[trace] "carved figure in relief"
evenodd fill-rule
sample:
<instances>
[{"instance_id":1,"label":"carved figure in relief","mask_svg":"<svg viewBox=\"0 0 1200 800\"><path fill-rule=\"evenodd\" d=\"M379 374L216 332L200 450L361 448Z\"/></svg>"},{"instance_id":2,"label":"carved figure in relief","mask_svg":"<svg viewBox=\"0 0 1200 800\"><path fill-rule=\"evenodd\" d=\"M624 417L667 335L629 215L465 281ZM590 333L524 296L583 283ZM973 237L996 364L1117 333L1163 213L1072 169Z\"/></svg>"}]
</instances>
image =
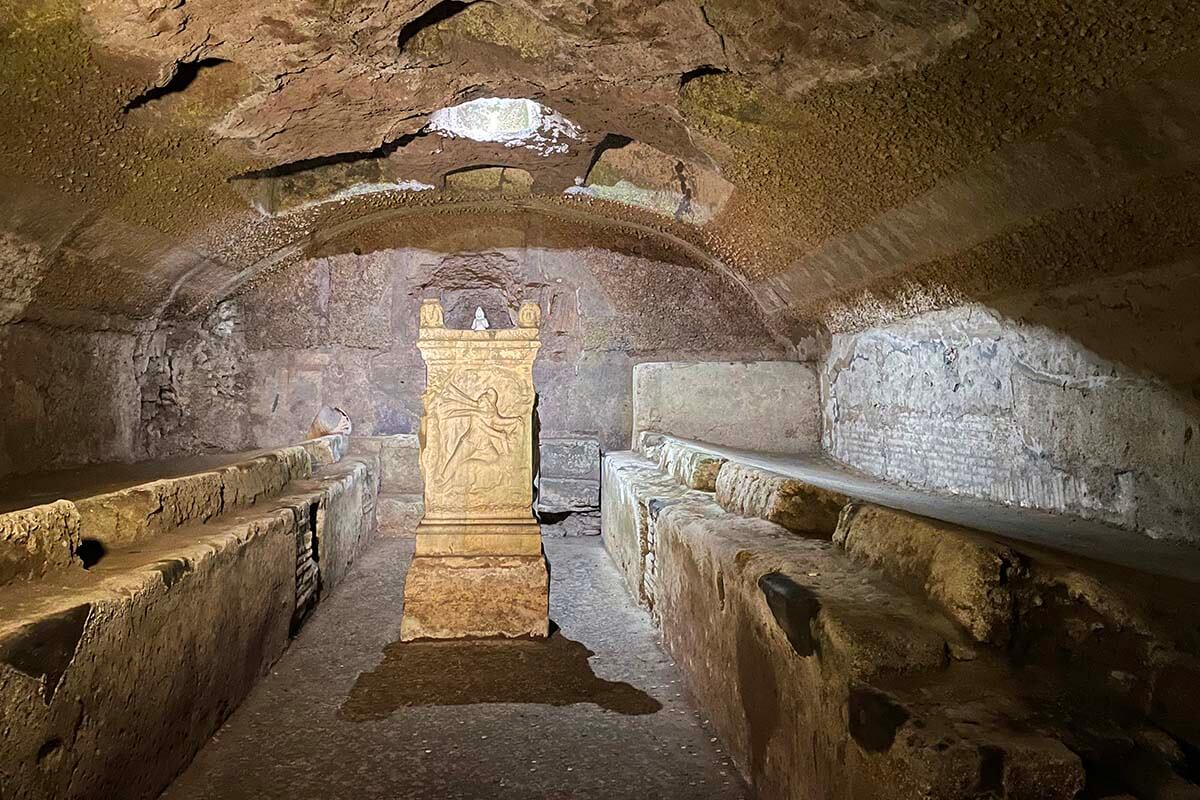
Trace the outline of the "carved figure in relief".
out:
<instances>
[{"instance_id":1,"label":"carved figure in relief","mask_svg":"<svg viewBox=\"0 0 1200 800\"><path fill-rule=\"evenodd\" d=\"M427 299L422 301L419 313L419 325L423 328L444 328L444 316L442 307L439 300L435 299Z\"/></svg>"},{"instance_id":2,"label":"carved figure in relief","mask_svg":"<svg viewBox=\"0 0 1200 800\"><path fill-rule=\"evenodd\" d=\"M498 392L492 388L487 388L474 399L448 382L438 401L436 412L439 422L443 460L437 474L439 480L445 480L452 469L473 462L493 463L512 452L515 436L519 434L522 418L502 415L498 409ZM454 420L465 420L465 426L450 424Z\"/></svg>"},{"instance_id":3,"label":"carved figure in relief","mask_svg":"<svg viewBox=\"0 0 1200 800\"><path fill-rule=\"evenodd\" d=\"M518 326L522 328L536 328L540 327L541 321L541 311L540 306L536 303L530 302L526 302L521 305L518 314Z\"/></svg>"}]
</instances>

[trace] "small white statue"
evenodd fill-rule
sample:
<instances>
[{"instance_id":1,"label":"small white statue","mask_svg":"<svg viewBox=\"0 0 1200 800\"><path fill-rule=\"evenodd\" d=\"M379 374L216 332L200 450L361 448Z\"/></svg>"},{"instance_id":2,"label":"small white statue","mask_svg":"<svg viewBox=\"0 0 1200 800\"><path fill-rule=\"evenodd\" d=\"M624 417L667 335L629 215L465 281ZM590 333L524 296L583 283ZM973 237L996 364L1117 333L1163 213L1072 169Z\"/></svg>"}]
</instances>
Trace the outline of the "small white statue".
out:
<instances>
[{"instance_id":1,"label":"small white statue","mask_svg":"<svg viewBox=\"0 0 1200 800\"><path fill-rule=\"evenodd\" d=\"M476 331L489 329L490 325L487 319L484 311L481 307L477 307L475 313L472 325L472 330Z\"/></svg>"}]
</instances>

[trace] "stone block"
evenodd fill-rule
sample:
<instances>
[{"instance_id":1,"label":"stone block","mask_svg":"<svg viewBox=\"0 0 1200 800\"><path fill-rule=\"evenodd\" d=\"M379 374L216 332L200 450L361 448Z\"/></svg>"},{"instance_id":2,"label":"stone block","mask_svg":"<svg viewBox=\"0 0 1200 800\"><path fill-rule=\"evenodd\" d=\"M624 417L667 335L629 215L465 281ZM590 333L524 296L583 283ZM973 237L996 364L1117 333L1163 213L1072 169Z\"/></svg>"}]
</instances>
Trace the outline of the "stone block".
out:
<instances>
[{"instance_id":1,"label":"stone block","mask_svg":"<svg viewBox=\"0 0 1200 800\"><path fill-rule=\"evenodd\" d=\"M571 513L552 522L544 519L540 522L541 534L543 538L563 538L585 536L599 536L601 532L601 516L599 511Z\"/></svg>"},{"instance_id":2,"label":"stone block","mask_svg":"<svg viewBox=\"0 0 1200 800\"><path fill-rule=\"evenodd\" d=\"M1028 798L1047 796L1052 791L1056 797L1074 798L1084 788L1085 776L1083 766L1079 757L1061 742L1050 737L1033 735L1018 735L998 736L993 734L990 746L1003 754L1003 766L1001 777L1003 797Z\"/></svg>"},{"instance_id":3,"label":"stone block","mask_svg":"<svg viewBox=\"0 0 1200 800\"><path fill-rule=\"evenodd\" d=\"M109 549L126 545L169 531L190 520L208 520L220 513L222 506L222 475L216 471L182 477L156 481L101 495L85 498L76 502L85 535L100 542ZM240 482L241 473L234 472L234 480Z\"/></svg>"},{"instance_id":4,"label":"stone block","mask_svg":"<svg viewBox=\"0 0 1200 800\"><path fill-rule=\"evenodd\" d=\"M605 453L603 460L603 491L601 497L601 534L606 548L638 602L645 606L651 605L654 596L647 585L653 582L654 546L652 531L651 505L658 507L688 495L690 490L661 471L654 463L631 452Z\"/></svg>"},{"instance_id":5,"label":"stone block","mask_svg":"<svg viewBox=\"0 0 1200 800\"><path fill-rule=\"evenodd\" d=\"M1154 683L1151 707L1151 714L1154 721L1176 738L1187 743L1194 749L1200 749L1200 693L1197 689L1200 684L1200 659L1188 656L1176 655L1158 672Z\"/></svg>"},{"instance_id":6,"label":"stone block","mask_svg":"<svg viewBox=\"0 0 1200 800\"><path fill-rule=\"evenodd\" d=\"M82 565L76 553L81 542L80 527L80 515L73 504L63 499L52 503L0 515L0 587L15 580L36 580L56 570Z\"/></svg>"},{"instance_id":7,"label":"stone block","mask_svg":"<svg viewBox=\"0 0 1200 800\"><path fill-rule=\"evenodd\" d=\"M726 461L724 457L689 444L666 438L657 449L659 466L681 484L695 490L707 492L715 491L718 475Z\"/></svg>"},{"instance_id":8,"label":"stone block","mask_svg":"<svg viewBox=\"0 0 1200 800\"><path fill-rule=\"evenodd\" d=\"M420 471L419 459L420 455L418 439L415 435L404 434L382 437L379 453L381 464L382 490L388 493L399 494L420 494L423 490L423 482Z\"/></svg>"},{"instance_id":9,"label":"stone block","mask_svg":"<svg viewBox=\"0 0 1200 800\"><path fill-rule=\"evenodd\" d=\"M358 435L356 434L351 436L348 450L348 455L364 457L378 456L383 446L384 440L389 437L379 436Z\"/></svg>"},{"instance_id":10,"label":"stone block","mask_svg":"<svg viewBox=\"0 0 1200 800\"><path fill-rule=\"evenodd\" d=\"M842 493L815 486L770 472L731 461L722 466L716 484L716 500L723 508L732 513L760 518L780 525L797 533L832 538L842 510L851 499Z\"/></svg>"},{"instance_id":11,"label":"stone block","mask_svg":"<svg viewBox=\"0 0 1200 800\"><path fill-rule=\"evenodd\" d=\"M635 365L633 372L633 444L637 446L641 432L650 431L731 447L771 452L810 452L820 450L820 397L816 367L810 364L785 361L708 363L654 362Z\"/></svg>"},{"instance_id":12,"label":"stone block","mask_svg":"<svg viewBox=\"0 0 1200 800\"><path fill-rule=\"evenodd\" d=\"M596 480L589 480L562 478L549 478L543 477L538 480L538 496L536 506L539 513L561 513L597 510L600 505L600 482Z\"/></svg>"},{"instance_id":13,"label":"stone block","mask_svg":"<svg viewBox=\"0 0 1200 800\"><path fill-rule=\"evenodd\" d=\"M250 505L264 498L276 496L291 481L310 477L312 473L312 462L306 450L301 445L280 449L254 459L217 470L221 483L220 489L223 508ZM186 513L180 515L181 522L201 518L200 514ZM189 476L178 480L199 479L203 476Z\"/></svg>"},{"instance_id":14,"label":"stone block","mask_svg":"<svg viewBox=\"0 0 1200 800\"><path fill-rule=\"evenodd\" d=\"M327 466L338 462L344 457L349 449L350 441L350 436L346 434L329 434L305 441L300 446L304 448L311 458L314 467Z\"/></svg>"},{"instance_id":15,"label":"stone block","mask_svg":"<svg viewBox=\"0 0 1200 800\"><path fill-rule=\"evenodd\" d=\"M580 438L543 438L539 443L540 453L539 473L544 477L600 481L601 455L599 443L596 439Z\"/></svg>"},{"instance_id":16,"label":"stone block","mask_svg":"<svg viewBox=\"0 0 1200 800\"><path fill-rule=\"evenodd\" d=\"M416 536L416 527L424 511L424 503L419 495L404 494L400 495L380 495L378 499L377 512L379 531L381 535L409 538Z\"/></svg>"},{"instance_id":17,"label":"stone block","mask_svg":"<svg viewBox=\"0 0 1200 800\"><path fill-rule=\"evenodd\" d=\"M1010 548L992 541L977 532L951 524L867 503L852 503L845 508L833 539L855 560L881 570L894 579L924 594L980 642L1002 645L1007 643L1012 633L1014 597L1009 584L1025 567L1022 557Z\"/></svg>"},{"instance_id":18,"label":"stone block","mask_svg":"<svg viewBox=\"0 0 1200 800\"><path fill-rule=\"evenodd\" d=\"M651 431L642 431L637 435L635 445L635 451L644 457L656 463L659 461L661 449L666 439L664 434Z\"/></svg>"},{"instance_id":19,"label":"stone block","mask_svg":"<svg viewBox=\"0 0 1200 800\"><path fill-rule=\"evenodd\" d=\"M403 616L401 627L401 641L428 639L547 637L549 575L544 556L415 557L405 579Z\"/></svg>"}]
</instances>

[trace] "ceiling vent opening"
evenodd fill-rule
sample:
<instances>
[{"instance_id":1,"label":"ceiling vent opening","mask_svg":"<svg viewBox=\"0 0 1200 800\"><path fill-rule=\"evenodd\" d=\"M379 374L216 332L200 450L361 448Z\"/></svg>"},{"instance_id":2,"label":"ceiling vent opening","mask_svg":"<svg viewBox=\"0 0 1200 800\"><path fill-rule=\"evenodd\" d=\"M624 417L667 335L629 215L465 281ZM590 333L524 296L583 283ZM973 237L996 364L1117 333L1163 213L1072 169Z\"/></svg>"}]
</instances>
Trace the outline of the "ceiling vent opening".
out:
<instances>
[{"instance_id":1,"label":"ceiling vent opening","mask_svg":"<svg viewBox=\"0 0 1200 800\"><path fill-rule=\"evenodd\" d=\"M498 143L510 148L520 147L532 150L544 156L567 154L570 150L571 142L583 142L583 135L578 126L560 114L530 99L518 98L482 98L438 110L431 115L425 130L451 138L464 138L479 142Z\"/></svg>"}]
</instances>

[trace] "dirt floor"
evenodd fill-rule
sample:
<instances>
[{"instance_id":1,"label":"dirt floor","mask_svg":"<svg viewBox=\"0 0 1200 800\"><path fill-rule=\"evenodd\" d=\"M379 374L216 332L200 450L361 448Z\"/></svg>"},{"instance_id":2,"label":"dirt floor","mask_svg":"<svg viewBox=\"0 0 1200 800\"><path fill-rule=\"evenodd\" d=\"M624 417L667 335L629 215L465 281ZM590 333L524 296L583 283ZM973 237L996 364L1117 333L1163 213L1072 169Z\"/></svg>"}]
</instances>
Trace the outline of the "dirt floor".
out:
<instances>
[{"instance_id":1,"label":"dirt floor","mask_svg":"<svg viewBox=\"0 0 1200 800\"><path fill-rule=\"evenodd\" d=\"M323 600L290 649L163 796L167 800L230 798L397 798L672 798L745 798L750 796L721 745L689 700L646 615L635 606L596 537L545 541L551 565L551 614L557 630L548 642L399 643L403 578L412 554L413 540L383 538L371 548L337 591Z\"/></svg>"}]
</instances>

